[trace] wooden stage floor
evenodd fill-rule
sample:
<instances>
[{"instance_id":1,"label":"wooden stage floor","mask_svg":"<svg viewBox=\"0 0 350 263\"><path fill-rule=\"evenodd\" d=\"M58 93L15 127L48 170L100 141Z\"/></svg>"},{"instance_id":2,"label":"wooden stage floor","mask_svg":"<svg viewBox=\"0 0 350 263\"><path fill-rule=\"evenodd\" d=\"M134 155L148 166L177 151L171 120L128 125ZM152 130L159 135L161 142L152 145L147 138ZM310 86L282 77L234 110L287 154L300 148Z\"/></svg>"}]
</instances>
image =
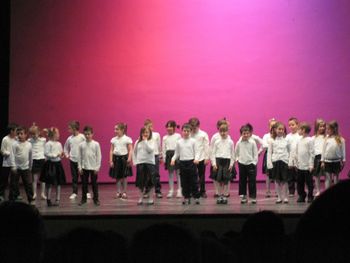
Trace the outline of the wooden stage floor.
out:
<instances>
[{"instance_id":1,"label":"wooden stage floor","mask_svg":"<svg viewBox=\"0 0 350 263\"><path fill-rule=\"evenodd\" d=\"M155 223L159 223L163 222L183 224L198 231L211 230L217 233L223 233L230 230L239 231L248 216L259 211L266 210L274 211L280 215L285 223L287 233L293 232L300 217L310 204L304 203L301 204L296 202L297 196L289 199L289 204L275 204L276 197L265 198L265 183L258 183L258 189L257 204L241 204L238 194L238 184L234 182L231 186L231 195L227 205L217 205L214 196L213 185L208 182L207 187L208 198L200 200L200 205L193 204L189 205L182 205L182 199L175 198L167 199L166 196L168 188L167 184L162 184L162 190L164 197L161 199L154 199L155 205L136 205L139 197L138 191L132 183L128 187L128 200L115 199L116 192L116 188L115 184L100 184L99 189L101 205L97 207L90 198L84 206L78 206L81 196L74 200L70 200L71 188L69 185L62 187L60 207L47 207L45 200L36 199L36 206L44 218L48 231L48 236L56 236L66 231L75 227L83 226L96 228L102 230L114 230L126 236L130 236L137 230L148 226ZM51 196L55 197L55 190ZM78 191L81 193L81 186Z\"/></svg>"}]
</instances>

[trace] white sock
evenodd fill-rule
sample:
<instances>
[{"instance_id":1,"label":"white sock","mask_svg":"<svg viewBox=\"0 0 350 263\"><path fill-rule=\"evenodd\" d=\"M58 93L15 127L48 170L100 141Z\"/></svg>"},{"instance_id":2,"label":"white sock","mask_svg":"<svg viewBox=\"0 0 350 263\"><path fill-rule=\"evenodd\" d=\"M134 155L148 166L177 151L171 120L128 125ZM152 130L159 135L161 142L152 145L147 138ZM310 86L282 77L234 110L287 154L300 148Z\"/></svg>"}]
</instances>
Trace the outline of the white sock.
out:
<instances>
[{"instance_id":1,"label":"white sock","mask_svg":"<svg viewBox=\"0 0 350 263\"><path fill-rule=\"evenodd\" d=\"M320 192L320 176L317 176L315 179L315 184L316 192Z\"/></svg>"},{"instance_id":2,"label":"white sock","mask_svg":"<svg viewBox=\"0 0 350 263\"><path fill-rule=\"evenodd\" d=\"M281 188L280 184L276 181L275 182L275 188L278 198L278 199L282 199L281 194Z\"/></svg>"},{"instance_id":3,"label":"white sock","mask_svg":"<svg viewBox=\"0 0 350 263\"><path fill-rule=\"evenodd\" d=\"M174 188L174 172L176 171L172 170L169 170L169 192L173 192Z\"/></svg>"},{"instance_id":4,"label":"white sock","mask_svg":"<svg viewBox=\"0 0 350 263\"><path fill-rule=\"evenodd\" d=\"M126 193L127 189L127 178L124 178L123 181L123 192Z\"/></svg>"},{"instance_id":5,"label":"white sock","mask_svg":"<svg viewBox=\"0 0 350 263\"><path fill-rule=\"evenodd\" d=\"M327 189L331 186L331 182L332 176L330 173L326 172L325 177L326 177L325 180L325 188Z\"/></svg>"},{"instance_id":6,"label":"white sock","mask_svg":"<svg viewBox=\"0 0 350 263\"><path fill-rule=\"evenodd\" d=\"M60 185L57 185L56 196L56 200L59 201L60 201L61 187Z\"/></svg>"},{"instance_id":7,"label":"white sock","mask_svg":"<svg viewBox=\"0 0 350 263\"><path fill-rule=\"evenodd\" d=\"M181 181L180 173L178 169L176 172L177 182L178 191L182 192Z\"/></svg>"},{"instance_id":8,"label":"white sock","mask_svg":"<svg viewBox=\"0 0 350 263\"><path fill-rule=\"evenodd\" d=\"M266 178L266 191L269 192L270 192L270 179L268 175Z\"/></svg>"},{"instance_id":9,"label":"white sock","mask_svg":"<svg viewBox=\"0 0 350 263\"><path fill-rule=\"evenodd\" d=\"M120 193L121 191L121 181L122 180L118 179L116 184L117 186L117 193Z\"/></svg>"}]
</instances>

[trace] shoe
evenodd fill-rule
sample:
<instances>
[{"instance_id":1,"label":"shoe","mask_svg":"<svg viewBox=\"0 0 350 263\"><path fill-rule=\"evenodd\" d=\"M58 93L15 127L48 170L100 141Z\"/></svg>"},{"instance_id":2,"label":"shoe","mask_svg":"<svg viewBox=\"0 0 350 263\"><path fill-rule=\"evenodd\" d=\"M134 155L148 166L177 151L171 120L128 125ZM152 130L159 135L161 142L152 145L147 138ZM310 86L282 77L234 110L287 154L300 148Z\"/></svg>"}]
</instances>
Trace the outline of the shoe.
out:
<instances>
[{"instance_id":1,"label":"shoe","mask_svg":"<svg viewBox=\"0 0 350 263\"><path fill-rule=\"evenodd\" d=\"M160 199L161 198L163 197L162 193L158 192L160 193L156 193L156 197Z\"/></svg>"},{"instance_id":2,"label":"shoe","mask_svg":"<svg viewBox=\"0 0 350 263\"><path fill-rule=\"evenodd\" d=\"M270 198L271 196L271 192L269 191L267 191L265 195L266 198Z\"/></svg>"},{"instance_id":3,"label":"shoe","mask_svg":"<svg viewBox=\"0 0 350 263\"><path fill-rule=\"evenodd\" d=\"M185 199L187 198L183 199L182 204L184 205L189 204L189 199Z\"/></svg>"},{"instance_id":4,"label":"shoe","mask_svg":"<svg viewBox=\"0 0 350 263\"><path fill-rule=\"evenodd\" d=\"M42 192L41 197L42 200L46 200L47 198L45 194L43 193Z\"/></svg>"},{"instance_id":5,"label":"shoe","mask_svg":"<svg viewBox=\"0 0 350 263\"><path fill-rule=\"evenodd\" d=\"M307 203L309 203L313 202L314 198L315 197L308 197L307 199Z\"/></svg>"},{"instance_id":6,"label":"shoe","mask_svg":"<svg viewBox=\"0 0 350 263\"><path fill-rule=\"evenodd\" d=\"M281 204L282 202L282 200L278 198L275 203L277 204Z\"/></svg>"},{"instance_id":7,"label":"shoe","mask_svg":"<svg viewBox=\"0 0 350 263\"><path fill-rule=\"evenodd\" d=\"M87 199L91 199L91 197L92 197L90 193L87 193L86 195Z\"/></svg>"},{"instance_id":8,"label":"shoe","mask_svg":"<svg viewBox=\"0 0 350 263\"><path fill-rule=\"evenodd\" d=\"M139 199L137 203L137 205L142 205L143 203L143 198L142 197L140 198Z\"/></svg>"},{"instance_id":9,"label":"shoe","mask_svg":"<svg viewBox=\"0 0 350 263\"><path fill-rule=\"evenodd\" d=\"M287 204L288 202L289 204L289 200L286 198L284 198L283 203Z\"/></svg>"},{"instance_id":10,"label":"shoe","mask_svg":"<svg viewBox=\"0 0 350 263\"><path fill-rule=\"evenodd\" d=\"M36 200L36 194L34 194L32 198L34 199L32 200Z\"/></svg>"},{"instance_id":11,"label":"shoe","mask_svg":"<svg viewBox=\"0 0 350 263\"><path fill-rule=\"evenodd\" d=\"M116 199L120 199L122 196L122 194L118 192L116 194Z\"/></svg>"},{"instance_id":12,"label":"shoe","mask_svg":"<svg viewBox=\"0 0 350 263\"><path fill-rule=\"evenodd\" d=\"M239 195L240 198L243 198L245 196L243 195Z\"/></svg>"},{"instance_id":13,"label":"shoe","mask_svg":"<svg viewBox=\"0 0 350 263\"><path fill-rule=\"evenodd\" d=\"M202 192L204 193L201 193L201 197L203 198L207 198L207 196L206 192Z\"/></svg>"},{"instance_id":14,"label":"shoe","mask_svg":"<svg viewBox=\"0 0 350 263\"><path fill-rule=\"evenodd\" d=\"M214 196L214 198L218 198L219 196L219 194L215 193Z\"/></svg>"},{"instance_id":15,"label":"shoe","mask_svg":"<svg viewBox=\"0 0 350 263\"><path fill-rule=\"evenodd\" d=\"M256 204L257 203L256 199L251 199L251 204Z\"/></svg>"},{"instance_id":16,"label":"shoe","mask_svg":"<svg viewBox=\"0 0 350 263\"><path fill-rule=\"evenodd\" d=\"M195 204L198 205L200 204L200 201L197 197L195 200Z\"/></svg>"},{"instance_id":17,"label":"shoe","mask_svg":"<svg viewBox=\"0 0 350 263\"><path fill-rule=\"evenodd\" d=\"M182 191L180 188L177 192L176 198L182 198L183 196L182 195Z\"/></svg>"},{"instance_id":18,"label":"shoe","mask_svg":"<svg viewBox=\"0 0 350 263\"><path fill-rule=\"evenodd\" d=\"M224 197L221 202L223 204L227 204L228 202L227 198L225 197Z\"/></svg>"},{"instance_id":19,"label":"shoe","mask_svg":"<svg viewBox=\"0 0 350 263\"><path fill-rule=\"evenodd\" d=\"M320 195L320 192L316 192L314 196L317 197Z\"/></svg>"},{"instance_id":20,"label":"shoe","mask_svg":"<svg viewBox=\"0 0 350 263\"><path fill-rule=\"evenodd\" d=\"M86 204L87 200L83 199L85 200L81 200L78 205L81 206L85 204Z\"/></svg>"},{"instance_id":21,"label":"shoe","mask_svg":"<svg viewBox=\"0 0 350 263\"><path fill-rule=\"evenodd\" d=\"M168 195L167 193L167 198L172 198L173 196L173 191L169 191Z\"/></svg>"},{"instance_id":22,"label":"shoe","mask_svg":"<svg viewBox=\"0 0 350 263\"><path fill-rule=\"evenodd\" d=\"M57 200L55 201L54 206L59 206L60 204L60 200L55 199Z\"/></svg>"},{"instance_id":23,"label":"shoe","mask_svg":"<svg viewBox=\"0 0 350 263\"><path fill-rule=\"evenodd\" d=\"M35 206L36 202L35 204L35 200L33 200L29 202L29 205L34 206Z\"/></svg>"},{"instance_id":24,"label":"shoe","mask_svg":"<svg viewBox=\"0 0 350 263\"><path fill-rule=\"evenodd\" d=\"M2 196L0 196L0 202L6 201L4 200L6 199Z\"/></svg>"},{"instance_id":25,"label":"shoe","mask_svg":"<svg viewBox=\"0 0 350 263\"><path fill-rule=\"evenodd\" d=\"M126 200L127 199L127 195L128 194L124 193L121 195L121 199Z\"/></svg>"},{"instance_id":26,"label":"shoe","mask_svg":"<svg viewBox=\"0 0 350 263\"><path fill-rule=\"evenodd\" d=\"M47 206L49 207L58 206L58 204L56 203L52 203L51 200L47 199Z\"/></svg>"},{"instance_id":27,"label":"shoe","mask_svg":"<svg viewBox=\"0 0 350 263\"><path fill-rule=\"evenodd\" d=\"M243 195L242 199L241 200L241 204L243 204L247 203L247 198Z\"/></svg>"},{"instance_id":28,"label":"shoe","mask_svg":"<svg viewBox=\"0 0 350 263\"><path fill-rule=\"evenodd\" d=\"M144 193L143 198L149 198L149 194L148 193Z\"/></svg>"},{"instance_id":29,"label":"shoe","mask_svg":"<svg viewBox=\"0 0 350 263\"><path fill-rule=\"evenodd\" d=\"M147 205L154 205L154 200L153 199L149 199L147 202Z\"/></svg>"},{"instance_id":30,"label":"shoe","mask_svg":"<svg viewBox=\"0 0 350 263\"><path fill-rule=\"evenodd\" d=\"M24 198L20 195L19 195L16 197L16 201L22 201L23 199Z\"/></svg>"},{"instance_id":31,"label":"shoe","mask_svg":"<svg viewBox=\"0 0 350 263\"><path fill-rule=\"evenodd\" d=\"M295 197L294 196L294 193L290 193L288 196L291 198Z\"/></svg>"},{"instance_id":32,"label":"shoe","mask_svg":"<svg viewBox=\"0 0 350 263\"><path fill-rule=\"evenodd\" d=\"M300 197L297 199L297 203L304 203L305 202L305 198Z\"/></svg>"},{"instance_id":33,"label":"shoe","mask_svg":"<svg viewBox=\"0 0 350 263\"><path fill-rule=\"evenodd\" d=\"M218 204L222 204L223 198L221 197L219 197L216 202Z\"/></svg>"},{"instance_id":34,"label":"shoe","mask_svg":"<svg viewBox=\"0 0 350 263\"><path fill-rule=\"evenodd\" d=\"M230 193L226 193L228 194L224 194L224 197L229 198L230 197Z\"/></svg>"},{"instance_id":35,"label":"shoe","mask_svg":"<svg viewBox=\"0 0 350 263\"><path fill-rule=\"evenodd\" d=\"M77 194L73 193L72 193L69 198L69 199L73 200L73 199L77 198Z\"/></svg>"},{"instance_id":36,"label":"shoe","mask_svg":"<svg viewBox=\"0 0 350 263\"><path fill-rule=\"evenodd\" d=\"M95 207L96 206L100 206L100 201L98 200L94 200Z\"/></svg>"}]
</instances>

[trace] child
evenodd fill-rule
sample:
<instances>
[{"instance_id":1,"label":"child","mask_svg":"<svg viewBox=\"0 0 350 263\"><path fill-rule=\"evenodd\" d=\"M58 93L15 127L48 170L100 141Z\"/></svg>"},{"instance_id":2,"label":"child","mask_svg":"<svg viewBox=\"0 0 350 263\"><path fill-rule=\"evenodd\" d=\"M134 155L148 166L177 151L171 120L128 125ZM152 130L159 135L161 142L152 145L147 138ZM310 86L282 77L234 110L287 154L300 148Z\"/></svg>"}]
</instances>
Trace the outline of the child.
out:
<instances>
[{"instance_id":1,"label":"child","mask_svg":"<svg viewBox=\"0 0 350 263\"><path fill-rule=\"evenodd\" d=\"M132 139L126 135L127 129L127 125L124 123L117 123L115 127L115 134L116 136L111 139L110 158L110 169L109 176L116 179L117 189L116 198L127 199L127 193L126 195L127 187L127 177L132 175L131 163L132 155ZM120 189L122 185L123 190Z\"/></svg>"},{"instance_id":2,"label":"child","mask_svg":"<svg viewBox=\"0 0 350 263\"><path fill-rule=\"evenodd\" d=\"M286 138L289 142L291 148L290 149L291 153L295 151L297 141L299 140L301 136L300 136L298 132L299 126L299 122L297 118L293 117L290 117L288 121L288 125L290 132L286 137ZM297 179L297 171L296 166L293 158L292 161L288 170L288 180L289 196L292 197L294 196L296 187L295 187Z\"/></svg>"},{"instance_id":3,"label":"child","mask_svg":"<svg viewBox=\"0 0 350 263\"><path fill-rule=\"evenodd\" d=\"M216 157L213 156L213 149L216 141L221 137L219 132L221 125L229 125L226 119L227 118L223 118L218 120L216 125L218 132L215 133L212 137L210 141L209 154L211 160L214 160L212 159ZM213 170L213 166L211 163L210 172L210 177L213 181L215 193L214 194L214 198L218 198L219 196L219 183L215 180L216 174ZM227 189L228 194L229 192L229 186L230 182L228 182ZM231 138L230 135L228 133L228 138L232 139ZM228 197L227 195L226 198Z\"/></svg>"},{"instance_id":4,"label":"child","mask_svg":"<svg viewBox=\"0 0 350 263\"><path fill-rule=\"evenodd\" d=\"M227 197L228 184L231 179L231 171L234 165L234 145L233 141L229 138L228 131L228 124L222 124L219 129L220 138L216 139L214 144L212 148L211 161L213 169L212 173L212 177L218 185L218 193L219 195L217 200L217 204L227 204Z\"/></svg>"},{"instance_id":5,"label":"child","mask_svg":"<svg viewBox=\"0 0 350 263\"><path fill-rule=\"evenodd\" d=\"M71 121L68 126L68 130L71 135L68 137L65 143L64 148L64 153L66 158L69 158L70 162L70 167L72 179L72 187L73 193L69 196L71 197L68 198L73 199L77 198L78 190L78 176L79 178L78 169L78 152L79 144L85 141L85 139L84 135L79 132L80 124L78 121ZM90 198L90 195L87 197Z\"/></svg>"},{"instance_id":6,"label":"child","mask_svg":"<svg viewBox=\"0 0 350 263\"><path fill-rule=\"evenodd\" d=\"M175 132L177 127L179 127L176 123L175 121L171 120L167 122L165 126L168 134L164 136L162 142L162 146L163 160L165 160L165 169L168 170L169 178L169 192L167 196L167 198L172 198L174 193L174 174L176 174L177 182L177 187L178 185L176 197L181 199L182 195L181 182L178 166L170 166L171 160L175 152L176 143L180 138L181 140L181 136L180 134Z\"/></svg>"},{"instance_id":7,"label":"child","mask_svg":"<svg viewBox=\"0 0 350 263\"><path fill-rule=\"evenodd\" d=\"M159 165L162 160L162 156L161 149L162 151L161 144L161 138L159 133L154 131L153 128L153 123L150 119L146 119L144 122L144 127L148 128L151 131L152 135L152 139L154 143L155 149L154 147L155 161L155 172L156 170L155 179L155 189L156 197L158 198L162 198L161 188L160 177L160 165Z\"/></svg>"},{"instance_id":8,"label":"child","mask_svg":"<svg viewBox=\"0 0 350 263\"><path fill-rule=\"evenodd\" d=\"M182 138L177 141L174 155L171 160L171 165L174 166L177 159L179 159L180 173L181 181L182 193L184 197L183 204L190 204L190 198L193 197L196 204L200 204L199 199L200 195L198 191L198 178L196 165L198 165L200 155L198 149L198 145L196 145L196 141L190 137L192 126L187 123L182 126Z\"/></svg>"},{"instance_id":9,"label":"child","mask_svg":"<svg viewBox=\"0 0 350 263\"><path fill-rule=\"evenodd\" d=\"M305 182L308 189L307 202L309 203L313 201L313 186L312 173L314 162L314 146L312 138L309 135L311 128L308 123L301 123L299 131L301 138L297 141L295 154L291 155L291 158L294 158L294 163L297 169L297 184L298 198L297 202L301 203L305 202L306 195L305 190Z\"/></svg>"},{"instance_id":10,"label":"child","mask_svg":"<svg viewBox=\"0 0 350 263\"><path fill-rule=\"evenodd\" d=\"M134 154L133 159L136 166L137 172L135 185L139 188L140 192L140 197L138 201L138 205L141 205L143 202L144 194L147 194L148 198L147 204L152 205L154 204L152 191L155 185L155 178L156 174L155 163L155 153L154 155L155 147L154 142L152 139L152 131L146 127L142 127L140 133L140 137L136 142L134 148Z\"/></svg>"},{"instance_id":11,"label":"child","mask_svg":"<svg viewBox=\"0 0 350 263\"><path fill-rule=\"evenodd\" d=\"M239 167L239 194L241 197L241 204L247 203L247 184L248 182L249 196L252 204L256 204L256 178L257 174L256 167L258 160L258 151L256 142L251 136L251 125L245 124L240 129L241 139L237 143L235 152Z\"/></svg>"},{"instance_id":12,"label":"child","mask_svg":"<svg viewBox=\"0 0 350 263\"><path fill-rule=\"evenodd\" d=\"M46 160L39 180L46 183L46 189L47 203L48 207L54 206L58 206L60 201L60 197L61 185L65 183L66 181L64 170L60 159L64 157L64 155L61 143L59 141L59 131L56 127L51 127L48 131L48 135L49 141L45 145L45 149L44 153L46 158ZM51 202L51 191L52 185L56 185L56 202Z\"/></svg>"},{"instance_id":13,"label":"child","mask_svg":"<svg viewBox=\"0 0 350 263\"><path fill-rule=\"evenodd\" d=\"M93 201L96 206L99 206L100 204L98 197L98 187L97 183L98 173L100 169L101 163L101 151L99 143L93 140L93 129L89 126L85 126L83 131L86 140L79 145L78 158L78 166L79 172L82 177L82 197L81 201L79 205L85 204L87 200L86 196L88 189L88 185L89 177L91 177L91 181L93 193Z\"/></svg>"},{"instance_id":14,"label":"child","mask_svg":"<svg viewBox=\"0 0 350 263\"><path fill-rule=\"evenodd\" d=\"M45 157L44 153L46 140L44 137L40 136L40 130L38 126L34 123L33 124L29 129L30 140L27 140L31 143L32 147L32 156L33 162L32 169L31 174L32 172L33 186L33 200L37 199L36 198L37 186L41 171L45 162ZM41 181L41 198L46 201L45 190L45 183Z\"/></svg>"},{"instance_id":15,"label":"child","mask_svg":"<svg viewBox=\"0 0 350 263\"><path fill-rule=\"evenodd\" d=\"M263 158L262 173L266 175L266 193L265 197L267 198L271 197L271 190L270 186L271 178L271 170L267 169L267 150L269 141L271 138L272 130L275 124L276 124L276 120L273 118L269 120L269 133L268 133L263 136L263 150L265 150Z\"/></svg>"},{"instance_id":16,"label":"child","mask_svg":"<svg viewBox=\"0 0 350 263\"><path fill-rule=\"evenodd\" d=\"M286 130L285 125L277 121L272 131L271 140L269 141L267 153L267 168L272 170L272 177L275 182L275 186L277 193L278 199L277 197L276 203L279 204L283 202L288 203L289 201L287 196L288 194L288 190L287 186L288 180L288 167L290 152L290 142L286 138Z\"/></svg>"},{"instance_id":17,"label":"child","mask_svg":"<svg viewBox=\"0 0 350 263\"><path fill-rule=\"evenodd\" d=\"M325 169L326 179L325 183L326 189L330 187L332 183L336 184L338 181L339 174L343 168L346 160L345 155L345 141L343 137L339 133L339 127L337 121L331 121L326 125L327 132L327 136L324 145L321 158L321 167Z\"/></svg>"},{"instance_id":18,"label":"child","mask_svg":"<svg viewBox=\"0 0 350 263\"><path fill-rule=\"evenodd\" d=\"M198 118L194 117L190 119L188 123L191 125L192 129L191 138L195 139L196 143L198 147L198 164L196 164L197 170L198 170L200 195L203 198L207 198L207 196L205 186L205 168L209 161L209 139L208 134L200 129L200 122Z\"/></svg>"},{"instance_id":19,"label":"child","mask_svg":"<svg viewBox=\"0 0 350 263\"><path fill-rule=\"evenodd\" d=\"M12 146L16 141L16 134L17 124L11 123L7 126L8 134L8 135L3 138L1 144L1 155L3 159L2 164L1 170L0 187L0 202L4 201L5 199L5 191L8 186L9 178L11 174L11 156L13 155Z\"/></svg>"},{"instance_id":20,"label":"child","mask_svg":"<svg viewBox=\"0 0 350 263\"><path fill-rule=\"evenodd\" d=\"M314 149L315 158L314 159L314 166L313 175L315 178L315 186L316 190L315 197L319 197L321 189L320 184L320 179L323 174L324 176L324 169L321 168L321 156L326 137L325 135L326 131L326 124L324 120L322 119L318 119L315 121L314 136L311 138L313 139Z\"/></svg>"},{"instance_id":21,"label":"child","mask_svg":"<svg viewBox=\"0 0 350 263\"><path fill-rule=\"evenodd\" d=\"M31 177L30 170L32 167L32 147L31 143L27 141L27 132L26 128L22 127L18 127L16 128L18 140L14 144L13 142L12 148L13 154L11 158L11 167L14 167L12 177L10 189L9 200L13 202L16 198L16 195L19 191L19 178L21 178L23 183L29 204L34 205L33 196L32 182Z\"/></svg>"}]
</instances>

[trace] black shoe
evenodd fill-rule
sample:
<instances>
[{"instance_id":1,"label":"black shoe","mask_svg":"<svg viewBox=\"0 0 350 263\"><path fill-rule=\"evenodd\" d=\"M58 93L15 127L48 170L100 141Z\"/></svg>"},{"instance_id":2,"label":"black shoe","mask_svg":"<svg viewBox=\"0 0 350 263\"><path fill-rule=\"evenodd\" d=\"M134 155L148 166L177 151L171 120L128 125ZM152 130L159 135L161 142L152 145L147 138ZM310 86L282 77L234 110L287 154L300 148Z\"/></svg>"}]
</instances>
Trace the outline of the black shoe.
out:
<instances>
[{"instance_id":1,"label":"black shoe","mask_svg":"<svg viewBox=\"0 0 350 263\"><path fill-rule=\"evenodd\" d=\"M218 198L219 196L219 194L214 194L214 198Z\"/></svg>"},{"instance_id":2,"label":"black shoe","mask_svg":"<svg viewBox=\"0 0 350 263\"><path fill-rule=\"evenodd\" d=\"M86 204L87 200L84 199L80 201L78 205L81 206L85 204Z\"/></svg>"},{"instance_id":3,"label":"black shoe","mask_svg":"<svg viewBox=\"0 0 350 263\"><path fill-rule=\"evenodd\" d=\"M52 203L51 200L48 199L47 202L47 206L50 207L57 206L60 204L58 203Z\"/></svg>"},{"instance_id":4,"label":"black shoe","mask_svg":"<svg viewBox=\"0 0 350 263\"><path fill-rule=\"evenodd\" d=\"M222 199L220 198L218 198L216 202L218 204L222 204Z\"/></svg>"},{"instance_id":5,"label":"black shoe","mask_svg":"<svg viewBox=\"0 0 350 263\"><path fill-rule=\"evenodd\" d=\"M163 197L161 192L157 192L159 193L156 193L156 197L160 199L161 198Z\"/></svg>"},{"instance_id":6,"label":"black shoe","mask_svg":"<svg viewBox=\"0 0 350 263\"><path fill-rule=\"evenodd\" d=\"M309 203L313 202L314 198L315 197L308 197L307 202Z\"/></svg>"},{"instance_id":7,"label":"black shoe","mask_svg":"<svg viewBox=\"0 0 350 263\"><path fill-rule=\"evenodd\" d=\"M199 198L195 199L195 204L199 205L200 203L199 199L197 199Z\"/></svg>"},{"instance_id":8,"label":"black shoe","mask_svg":"<svg viewBox=\"0 0 350 263\"><path fill-rule=\"evenodd\" d=\"M98 200L94 200L94 203L96 206L100 206L100 201Z\"/></svg>"},{"instance_id":9,"label":"black shoe","mask_svg":"<svg viewBox=\"0 0 350 263\"><path fill-rule=\"evenodd\" d=\"M201 197L203 198L207 198L207 196L206 192L202 192L204 193L201 193Z\"/></svg>"},{"instance_id":10,"label":"black shoe","mask_svg":"<svg viewBox=\"0 0 350 263\"><path fill-rule=\"evenodd\" d=\"M300 196L297 200L297 203L305 203L305 198L301 197Z\"/></svg>"}]
</instances>

